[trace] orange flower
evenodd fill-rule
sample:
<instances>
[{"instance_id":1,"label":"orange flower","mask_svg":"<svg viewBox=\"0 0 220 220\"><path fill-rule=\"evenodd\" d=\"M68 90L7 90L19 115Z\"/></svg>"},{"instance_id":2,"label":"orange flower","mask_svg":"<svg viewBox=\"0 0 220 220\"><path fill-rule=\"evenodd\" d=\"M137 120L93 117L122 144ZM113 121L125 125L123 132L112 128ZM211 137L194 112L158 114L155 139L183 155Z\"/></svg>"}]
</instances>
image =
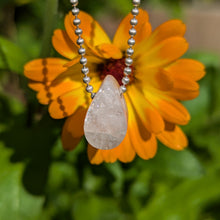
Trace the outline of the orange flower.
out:
<instances>
[{"instance_id":1,"label":"orange flower","mask_svg":"<svg viewBox=\"0 0 220 220\"><path fill-rule=\"evenodd\" d=\"M177 150L183 150L188 144L186 136L178 125L186 125L190 119L190 115L184 106L178 101L194 99L199 93L199 86L197 81L205 75L204 66L200 62L190 59L178 59L188 50L188 44L184 38L185 26L180 20L171 20L163 24L152 32L147 13L141 9L138 18L137 33L135 37L136 43L134 51L131 82L125 94L129 116L127 136L119 146L111 150L97 150L88 144L88 156L91 164L99 164L104 161L112 163L116 161L129 162L133 160L136 154L145 160L154 157L157 150L157 139L170 148ZM73 23L74 16L70 13L65 17L65 30L55 30L52 40L54 48L66 59L56 58L49 58L33 60L25 65L25 76L30 78L29 87L38 92L37 97L40 103L49 105L49 114L56 119L67 118L62 131L62 141L64 149L73 150L83 136L83 125L86 112L91 100L85 91L85 86L82 82L81 67L79 63L78 47L76 44L75 27ZM91 84L97 92L104 77L109 74L113 75L120 83L123 76L124 62L124 53L127 48L128 31L130 26L131 13L121 23L112 42L97 22L85 12L81 12L79 16L87 53L88 65L90 70Z\"/></svg>"}]
</instances>

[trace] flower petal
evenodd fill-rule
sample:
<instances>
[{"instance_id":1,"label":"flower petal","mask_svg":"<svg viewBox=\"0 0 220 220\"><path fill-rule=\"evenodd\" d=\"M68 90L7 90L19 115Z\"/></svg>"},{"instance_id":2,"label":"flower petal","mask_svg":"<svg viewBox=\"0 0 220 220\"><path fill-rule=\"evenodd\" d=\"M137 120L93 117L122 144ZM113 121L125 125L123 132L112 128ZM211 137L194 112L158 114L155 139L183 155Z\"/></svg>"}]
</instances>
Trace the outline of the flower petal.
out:
<instances>
[{"instance_id":1,"label":"flower petal","mask_svg":"<svg viewBox=\"0 0 220 220\"><path fill-rule=\"evenodd\" d=\"M140 66L138 65L135 70L135 78L139 80L141 82L143 82L143 86L146 88L150 86L151 87L153 87L163 91L167 91L173 89L174 81L170 74L165 71L164 72L162 68L155 67L153 68L147 68L144 66Z\"/></svg>"},{"instance_id":2,"label":"flower petal","mask_svg":"<svg viewBox=\"0 0 220 220\"><path fill-rule=\"evenodd\" d=\"M84 89L82 88L78 89L76 89L59 97L55 100L52 101L49 107L49 112L52 118L59 119L72 115L77 109L79 106L83 106L87 107L88 106L89 98L88 96L86 100Z\"/></svg>"},{"instance_id":3,"label":"flower petal","mask_svg":"<svg viewBox=\"0 0 220 220\"><path fill-rule=\"evenodd\" d=\"M145 39L141 44L137 45L137 47L135 50L134 58L135 57L140 55L144 52L149 50L154 47L158 44L167 39L173 37L183 37L185 33L186 29L186 27L184 23L180 20L171 20L164 23L155 29L149 38L150 39Z\"/></svg>"},{"instance_id":4,"label":"flower petal","mask_svg":"<svg viewBox=\"0 0 220 220\"><path fill-rule=\"evenodd\" d=\"M78 16L81 21L80 27L83 31L83 32L82 36L85 41L85 45L86 44L91 47L94 48L98 45L106 43L111 43L110 39L109 38L105 32L98 23L98 22L93 19L90 15L82 11L81 10ZM65 19L65 28L67 32L70 39L74 42L75 44L78 37L75 35L75 31L76 27L74 26L73 21L75 18L70 11L66 16Z\"/></svg>"},{"instance_id":5,"label":"flower petal","mask_svg":"<svg viewBox=\"0 0 220 220\"><path fill-rule=\"evenodd\" d=\"M129 110L129 118L128 133L130 137L133 147L138 155L141 158L146 160L154 157L157 151L157 142L155 136L151 133L147 131L139 117L136 114L129 101L127 101L127 105Z\"/></svg>"},{"instance_id":6,"label":"flower petal","mask_svg":"<svg viewBox=\"0 0 220 220\"><path fill-rule=\"evenodd\" d=\"M104 160L100 150L97 149L93 147L89 144L88 143L87 152L88 158L91 164L97 165L101 164Z\"/></svg>"},{"instance_id":7,"label":"flower petal","mask_svg":"<svg viewBox=\"0 0 220 220\"><path fill-rule=\"evenodd\" d=\"M51 82L53 83L48 83L44 84L44 83L33 82L29 82L29 87L38 92L37 97L40 103L43 104L47 105L48 104L52 101L56 99L60 96L71 91L75 89L78 89L84 86L82 84L81 82L73 81L68 78L66 78L61 83L57 83Z\"/></svg>"},{"instance_id":8,"label":"flower petal","mask_svg":"<svg viewBox=\"0 0 220 220\"><path fill-rule=\"evenodd\" d=\"M163 144L172 149L180 151L187 147L188 143L187 137L186 136L181 129L177 126L171 123L167 122L166 121L165 131L157 135L157 137Z\"/></svg>"},{"instance_id":9,"label":"flower petal","mask_svg":"<svg viewBox=\"0 0 220 220\"><path fill-rule=\"evenodd\" d=\"M165 120L173 123L176 124L184 125L188 123L190 119L190 116L186 108L180 103L173 98L157 90L155 90L151 89L151 92L148 88L148 91L145 87L143 90L145 96L149 101L158 111Z\"/></svg>"},{"instance_id":10,"label":"flower petal","mask_svg":"<svg viewBox=\"0 0 220 220\"><path fill-rule=\"evenodd\" d=\"M151 44L151 48L152 47L161 42L169 38L174 37L178 37L176 36L182 37L184 36L186 29L186 25L180 20L171 20L162 24L154 30L149 39L149 42L147 43Z\"/></svg>"},{"instance_id":11,"label":"flower petal","mask_svg":"<svg viewBox=\"0 0 220 220\"><path fill-rule=\"evenodd\" d=\"M106 59L111 59L109 58L116 59L121 59L123 55L121 51L118 47L113 44L102 44L96 47L99 52L99 56L100 56Z\"/></svg>"},{"instance_id":12,"label":"flower petal","mask_svg":"<svg viewBox=\"0 0 220 220\"><path fill-rule=\"evenodd\" d=\"M139 117L146 129L150 132L157 133L161 132L164 128L164 124L163 120L161 116L158 112L148 101L144 96L144 94L137 88L136 87L138 86L130 85L128 89L129 89L129 99L132 104L132 108L134 109L135 114Z\"/></svg>"},{"instance_id":13,"label":"flower petal","mask_svg":"<svg viewBox=\"0 0 220 220\"><path fill-rule=\"evenodd\" d=\"M170 96L171 96L178 100L183 101L191 100L199 96L199 90L192 90L176 89L172 90L174 91L169 92Z\"/></svg>"},{"instance_id":14,"label":"flower petal","mask_svg":"<svg viewBox=\"0 0 220 220\"><path fill-rule=\"evenodd\" d=\"M58 29L54 31L54 34L52 38L52 42L53 46L56 50L58 53L67 58L70 59L76 58L78 55L78 48L71 40L66 32L66 31Z\"/></svg>"},{"instance_id":15,"label":"flower petal","mask_svg":"<svg viewBox=\"0 0 220 220\"><path fill-rule=\"evenodd\" d=\"M114 37L113 43L119 48L123 51L124 51L127 49L128 45L127 46L127 41L130 37L128 29L129 30L131 26L130 23L130 21L132 18L133 17L131 13L125 17L119 26L116 33ZM137 17L138 23L136 27L135 28L137 31L137 33L135 37L136 45L140 43L142 41L150 36L151 32L151 26L149 22L148 23L149 18L148 13L145 11L141 9L139 9L139 14Z\"/></svg>"},{"instance_id":16,"label":"flower petal","mask_svg":"<svg viewBox=\"0 0 220 220\"><path fill-rule=\"evenodd\" d=\"M130 162L134 159L135 155L135 152L132 146L128 133L127 134L121 144L117 147L110 150L98 150L89 145L88 146L88 155L89 159L92 164L98 164L102 163L102 162L113 163L117 160L121 160L120 161L125 163Z\"/></svg>"},{"instance_id":17,"label":"flower petal","mask_svg":"<svg viewBox=\"0 0 220 220\"><path fill-rule=\"evenodd\" d=\"M188 123L190 119L190 116L186 108L180 103L174 99L170 98L167 100L160 99L158 103L159 107L158 111L159 111L165 120L172 122L177 124L184 125Z\"/></svg>"},{"instance_id":18,"label":"flower petal","mask_svg":"<svg viewBox=\"0 0 220 220\"><path fill-rule=\"evenodd\" d=\"M199 94L199 87L198 83L192 80L188 77L179 75L176 75L174 79L173 89L172 90L168 92L168 94L176 99L181 100L190 100L196 98Z\"/></svg>"},{"instance_id":19,"label":"flower petal","mask_svg":"<svg viewBox=\"0 0 220 220\"><path fill-rule=\"evenodd\" d=\"M81 64L78 63L68 68L65 68L65 71L60 74L54 79L52 77L46 78L43 82L39 82L33 81L29 82L29 87L38 92L37 97L40 103L43 104L48 104L52 101L57 99L60 96L70 92L74 90L82 88L83 90L85 89L85 85L83 84L82 79L81 68L82 68ZM92 63L90 59L87 60L89 61L87 65L89 67L91 79L91 83L94 87L94 91L97 91L100 85L100 80L97 74L96 67L96 63ZM48 72L52 72L50 70L51 66L48 67ZM53 81L45 81L48 79L53 79Z\"/></svg>"},{"instance_id":20,"label":"flower petal","mask_svg":"<svg viewBox=\"0 0 220 220\"><path fill-rule=\"evenodd\" d=\"M82 84L81 76L77 73L81 70L74 67L74 72L72 68L67 68L62 66L65 60L59 59L46 58L46 59L35 60L29 63L25 67L25 74L33 80L28 83L29 87L38 92L37 97L41 104L49 104L53 100L57 99L59 96L78 88L82 87L83 83ZM67 77L62 77L66 75ZM72 77L68 77L70 75Z\"/></svg>"},{"instance_id":21,"label":"flower petal","mask_svg":"<svg viewBox=\"0 0 220 220\"><path fill-rule=\"evenodd\" d=\"M136 65L143 65L144 68L155 67L161 67L167 65L180 57L186 52L188 48L188 44L184 38L180 37L173 37L163 41L159 44L147 51L145 47L145 51L136 61Z\"/></svg>"},{"instance_id":22,"label":"flower petal","mask_svg":"<svg viewBox=\"0 0 220 220\"><path fill-rule=\"evenodd\" d=\"M173 77L177 75L180 76L178 75L184 76L196 81L200 80L205 74L205 67L201 62L191 59L180 59L178 60L167 67L164 69L171 74L172 74Z\"/></svg>"},{"instance_id":23,"label":"flower petal","mask_svg":"<svg viewBox=\"0 0 220 220\"><path fill-rule=\"evenodd\" d=\"M130 139L128 132L127 133L124 139L121 144L117 147L113 149L109 150L101 150L102 155L105 162L112 163L116 161L117 159L122 162L125 163L131 162L134 158L135 156L135 152Z\"/></svg>"},{"instance_id":24,"label":"flower petal","mask_svg":"<svg viewBox=\"0 0 220 220\"><path fill-rule=\"evenodd\" d=\"M77 85L76 87L72 88L81 87L83 84L83 77L81 73L80 75L82 66L80 63L78 63L68 68L67 71L64 72L60 75L54 80L52 85L55 85L60 84L67 81L73 81L74 84ZM100 78L97 72L97 64L95 63L90 62L90 59L88 59L89 61L87 64L88 69L89 67L89 76L91 77L91 81L90 82L94 89L94 91L97 91L99 89L100 83L101 83ZM83 87L85 88L85 83Z\"/></svg>"},{"instance_id":25,"label":"flower petal","mask_svg":"<svg viewBox=\"0 0 220 220\"><path fill-rule=\"evenodd\" d=\"M87 109L83 108L84 107L79 107L74 114L67 118L63 127L61 139L62 139L63 148L66 150L73 150L78 144L84 133L83 127L84 123L84 119L86 114Z\"/></svg>"},{"instance_id":26,"label":"flower petal","mask_svg":"<svg viewBox=\"0 0 220 220\"><path fill-rule=\"evenodd\" d=\"M68 69L63 66L68 62L68 60L57 58L46 58L44 59L36 59L27 63L24 67L24 75L28 78L35 81L44 82L51 81L66 70Z\"/></svg>"}]
</instances>

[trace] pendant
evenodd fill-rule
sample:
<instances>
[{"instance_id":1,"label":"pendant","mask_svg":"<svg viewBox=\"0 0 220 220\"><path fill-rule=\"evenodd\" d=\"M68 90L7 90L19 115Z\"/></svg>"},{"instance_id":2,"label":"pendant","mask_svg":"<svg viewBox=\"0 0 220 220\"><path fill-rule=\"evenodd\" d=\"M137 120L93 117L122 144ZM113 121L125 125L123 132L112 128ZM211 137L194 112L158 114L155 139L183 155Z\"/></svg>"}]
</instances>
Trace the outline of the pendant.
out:
<instances>
[{"instance_id":1,"label":"pendant","mask_svg":"<svg viewBox=\"0 0 220 220\"><path fill-rule=\"evenodd\" d=\"M96 94L87 112L84 123L84 133L87 140L93 147L98 149L105 150L112 149L118 146L123 140L126 134L127 130L127 126L128 122L127 123L128 116L126 103L124 98L120 91L120 87L116 79L112 75L107 75L104 80L99 90Z\"/></svg>"}]
</instances>

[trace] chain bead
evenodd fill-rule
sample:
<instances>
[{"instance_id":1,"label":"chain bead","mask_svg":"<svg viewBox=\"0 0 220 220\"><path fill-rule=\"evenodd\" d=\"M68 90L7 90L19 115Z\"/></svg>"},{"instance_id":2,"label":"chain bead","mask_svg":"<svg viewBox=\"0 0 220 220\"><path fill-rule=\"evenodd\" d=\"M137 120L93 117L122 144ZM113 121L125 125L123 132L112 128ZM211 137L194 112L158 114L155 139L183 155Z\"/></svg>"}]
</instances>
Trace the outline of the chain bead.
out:
<instances>
[{"instance_id":1,"label":"chain bead","mask_svg":"<svg viewBox=\"0 0 220 220\"><path fill-rule=\"evenodd\" d=\"M86 48L80 47L78 51L79 54L81 55L85 55L86 50L84 49Z\"/></svg>"},{"instance_id":2,"label":"chain bead","mask_svg":"<svg viewBox=\"0 0 220 220\"><path fill-rule=\"evenodd\" d=\"M89 83L91 79L89 78L91 77L86 76L83 78L83 82L87 84Z\"/></svg>"},{"instance_id":3,"label":"chain bead","mask_svg":"<svg viewBox=\"0 0 220 220\"><path fill-rule=\"evenodd\" d=\"M130 80L128 76L125 76L124 78L123 76L122 83L125 85L129 84Z\"/></svg>"},{"instance_id":4,"label":"chain bead","mask_svg":"<svg viewBox=\"0 0 220 220\"><path fill-rule=\"evenodd\" d=\"M131 46L135 45L135 41L134 38L130 38L128 41L128 45Z\"/></svg>"},{"instance_id":5,"label":"chain bead","mask_svg":"<svg viewBox=\"0 0 220 220\"><path fill-rule=\"evenodd\" d=\"M132 9L132 14L133 16L137 16L139 13L139 9L135 7L135 8Z\"/></svg>"},{"instance_id":6,"label":"chain bead","mask_svg":"<svg viewBox=\"0 0 220 220\"><path fill-rule=\"evenodd\" d=\"M77 16L78 15L80 10L78 8L74 7L72 10L72 14L75 16Z\"/></svg>"},{"instance_id":7,"label":"chain bead","mask_svg":"<svg viewBox=\"0 0 220 220\"><path fill-rule=\"evenodd\" d=\"M122 93L125 93L127 90L126 86L124 85L123 84L120 88Z\"/></svg>"},{"instance_id":8,"label":"chain bead","mask_svg":"<svg viewBox=\"0 0 220 220\"><path fill-rule=\"evenodd\" d=\"M132 4L135 6L139 6L141 2L141 0L132 0Z\"/></svg>"},{"instance_id":9,"label":"chain bead","mask_svg":"<svg viewBox=\"0 0 220 220\"><path fill-rule=\"evenodd\" d=\"M70 0L70 3L73 4L74 7L78 5L78 0Z\"/></svg>"},{"instance_id":10,"label":"chain bead","mask_svg":"<svg viewBox=\"0 0 220 220\"><path fill-rule=\"evenodd\" d=\"M132 56L134 52L134 51L131 47L127 49L127 54L128 56Z\"/></svg>"},{"instance_id":11,"label":"chain bead","mask_svg":"<svg viewBox=\"0 0 220 220\"><path fill-rule=\"evenodd\" d=\"M89 85L87 85L86 90L88 93L92 93L93 91L93 86Z\"/></svg>"},{"instance_id":12,"label":"chain bead","mask_svg":"<svg viewBox=\"0 0 220 220\"><path fill-rule=\"evenodd\" d=\"M138 20L136 18L132 18L130 21L130 23L132 26L136 26L138 24Z\"/></svg>"},{"instance_id":13,"label":"chain bead","mask_svg":"<svg viewBox=\"0 0 220 220\"><path fill-rule=\"evenodd\" d=\"M78 28L76 28L75 33L75 34L79 36L83 33L82 29Z\"/></svg>"},{"instance_id":14,"label":"chain bead","mask_svg":"<svg viewBox=\"0 0 220 220\"><path fill-rule=\"evenodd\" d=\"M75 18L73 21L73 24L76 26L80 25L81 21L79 18Z\"/></svg>"},{"instance_id":15,"label":"chain bead","mask_svg":"<svg viewBox=\"0 0 220 220\"><path fill-rule=\"evenodd\" d=\"M77 44L80 45L84 44L84 39L80 37L77 39Z\"/></svg>"},{"instance_id":16,"label":"chain bead","mask_svg":"<svg viewBox=\"0 0 220 220\"><path fill-rule=\"evenodd\" d=\"M125 67L124 72L125 75L130 75L132 73L132 69L129 67Z\"/></svg>"},{"instance_id":17,"label":"chain bead","mask_svg":"<svg viewBox=\"0 0 220 220\"><path fill-rule=\"evenodd\" d=\"M83 65L86 65L87 63L87 58L83 57L80 59L80 63Z\"/></svg>"},{"instance_id":18,"label":"chain bead","mask_svg":"<svg viewBox=\"0 0 220 220\"><path fill-rule=\"evenodd\" d=\"M128 56L125 60L125 64L128 66L131 66L133 62L133 59L129 57Z\"/></svg>"},{"instance_id":19,"label":"chain bead","mask_svg":"<svg viewBox=\"0 0 220 220\"><path fill-rule=\"evenodd\" d=\"M83 67L81 70L82 73L86 75L87 74L89 73L89 68L84 66Z\"/></svg>"},{"instance_id":20,"label":"chain bead","mask_svg":"<svg viewBox=\"0 0 220 220\"><path fill-rule=\"evenodd\" d=\"M129 33L132 37L136 35L136 29L135 28L131 28L129 31Z\"/></svg>"}]
</instances>

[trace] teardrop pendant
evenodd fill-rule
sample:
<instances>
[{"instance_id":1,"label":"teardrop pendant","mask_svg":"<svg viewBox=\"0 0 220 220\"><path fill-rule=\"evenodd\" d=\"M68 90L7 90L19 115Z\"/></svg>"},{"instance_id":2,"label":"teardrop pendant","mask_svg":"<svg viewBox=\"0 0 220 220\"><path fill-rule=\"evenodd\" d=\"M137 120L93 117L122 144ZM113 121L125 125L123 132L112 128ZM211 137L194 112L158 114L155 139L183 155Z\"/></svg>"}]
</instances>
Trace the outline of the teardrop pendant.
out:
<instances>
[{"instance_id":1,"label":"teardrop pendant","mask_svg":"<svg viewBox=\"0 0 220 220\"><path fill-rule=\"evenodd\" d=\"M100 88L92 102L88 110L85 118L84 127L84 133L87 140L92 146L98 149L105 150L111 149L117 147L123 140L126 134L127 130L127 123L128 125L127 118L128 118L126 102L122 94L120 94L120 88L118 83L114 77L110 75L107 75L102 84Z\"/></svg>"}]
</instances>

